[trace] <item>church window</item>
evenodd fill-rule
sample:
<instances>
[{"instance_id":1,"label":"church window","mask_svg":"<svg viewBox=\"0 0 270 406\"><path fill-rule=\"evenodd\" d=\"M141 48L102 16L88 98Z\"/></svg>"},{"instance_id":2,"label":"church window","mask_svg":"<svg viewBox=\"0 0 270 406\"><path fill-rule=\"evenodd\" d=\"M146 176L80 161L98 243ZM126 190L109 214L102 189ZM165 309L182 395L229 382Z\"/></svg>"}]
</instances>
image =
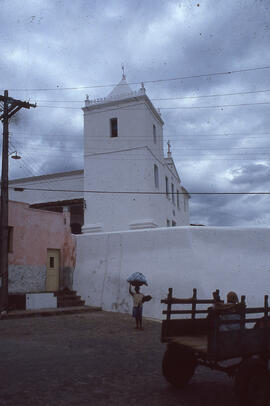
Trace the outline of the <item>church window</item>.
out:
<instances>
[{"instance_id":1,"label":"church window","mask_svg":"<svg viewBox=\"0 0 270 406\"><path fill-rule=\"evenodd\" d=\"M110 119L111 133L111 137L118 137L118 125L117 118L112 118Z\"/></svg>"},{"instance_id":2,"label":"church window","mask_svg":"<svg viewBox=\"0 0 270 406\"><path fill-rule=\"evenodd\" d=\"M157 126L153 125L153 140L156 145L157 140L156 137L156 127Z\"/></svg>"},{"instance_id":3,"label":"church window","mask_svg":"<svg viewBox=\"0 0 270 406\"><path fill-rule=\"evenodd\" d=\"M177 208L180 209L180 201L179 192L177 189Z\"/></svg>"},{"instance_id":4,"label":"church window","mask_svg":"<svg viewBox=\"0 0 270 406\"><path fill-rule=\"evenodd\" d=\"M167 219L167 227L170 227L170 221L171 220Z\"/></svg>"},{"instance_id":5,"label":"church window","mask_svg":"<svg viewBox=\"0 0 270 406\"><path fill-rule=\"evenodd\" d=\"M176 225L176 223L173 219L172 221L172 227L175 227Z\"/></svg>"},{"instance_id":6,"label":"church window","mask_svg":"<svg viewBox=\"0 0 270 406\"><path fill-rule=\"evenodd\" d=\"M173 204L175 204L175 200L174 189L174 185L172 182L171 186L172 200Z\"/></svg>"},{"instance_id":7,"label":"church window","mask_svg":"<svg viewBox=\"0 0 270 406\"><path fill-rule=\"evenodd\" d=\"M158 188L159 188L159 180L158 167L155 163L154 165L154 173L155 187Z\"/></svg>"},{"instance_id":8,"label":"church window","mask_svg":"<svg viewBox=\"0 0 270 406\"><path fill-rule=\"evenodd\" d=\"M169 177L165 176L165 181L166 193L166 197L169 198L169 183L168 178Z\"/></svg>"}]
</instances>

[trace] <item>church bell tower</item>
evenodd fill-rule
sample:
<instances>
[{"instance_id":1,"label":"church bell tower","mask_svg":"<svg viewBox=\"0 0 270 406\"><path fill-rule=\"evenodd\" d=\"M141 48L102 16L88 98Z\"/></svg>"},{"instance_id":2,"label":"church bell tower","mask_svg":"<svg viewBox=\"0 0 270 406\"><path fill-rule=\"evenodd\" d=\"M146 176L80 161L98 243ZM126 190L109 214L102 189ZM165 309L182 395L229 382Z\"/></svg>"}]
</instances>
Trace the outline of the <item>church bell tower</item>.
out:
<instances>
[{"instance_id":1,"label":"church bell tower","mask_svg":"<svg viewBox=\"0 0 270 406\"><path fill-rule=\"evenodd\" d=\"M84 197L86 205L84 216L84 222L83 233L119 231L156 227L166 224L165 213L161 220L161 214L164 197L159 192L163 187L164 154L163 149L163 121L159 113L149 99L142 83L138 91L133 91L128 84L123 71L122 79L105 98L90 100L87 95L84 108Z\"/></svg>"}]
</instances>

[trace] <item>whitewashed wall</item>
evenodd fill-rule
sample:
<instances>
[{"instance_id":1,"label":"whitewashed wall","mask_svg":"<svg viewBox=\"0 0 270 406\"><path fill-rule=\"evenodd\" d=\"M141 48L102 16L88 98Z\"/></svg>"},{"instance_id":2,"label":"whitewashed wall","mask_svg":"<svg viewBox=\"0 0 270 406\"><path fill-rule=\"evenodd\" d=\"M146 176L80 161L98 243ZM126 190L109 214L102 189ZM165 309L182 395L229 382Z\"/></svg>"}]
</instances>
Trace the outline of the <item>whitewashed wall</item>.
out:
<instances>
[{"instance_id":1,"label":"whitewashed wall","mask_svg":"<svg viewBox=\"0 0 270 406\"><path fill-rule=\"evenodd\" d=\"M95 105L84 109L84 151L86 158L88 154L102 153L130 148L142 147L148 145L159 158L163 159L163 129L162 131L163 122L159 114L150 108L149 99L144 97L130 99L118 101L108 104ZM118 137L114 138L110 137L110 119L114 117L118 118ZM156 131L157 143L155 144L153 138L153 123L156 127Z\"/></svg>"},{"instance_id":2,"label":"whitewashed wall","mask_svg":"<svg viewBox=\"0 0 270 406\"><path fill-rule=\"evenodd\" d=\"M168 177L170 188L173 181L175 190L181 191L181 186L165 165L155 159L147 147L140 149L133 149L129 151L117 152L110 154L93 156L85 161L85 173L92 174L92 176L85 176L84 184L85 190L127 191L152 192L163 192L164 194L111 194L85 193L86 203L84 233L99 231L107 231L126 230L138 228L163 227L167 225L167 219L175 221L177 225L185 225L189 224L189 210L184 211L183 197L183 193L180 197L180 207L178 208L176 202L177 199L175 194L175 204L169 199L165 196L165 175ZM155 188L154 168L154 164L158 165L159 175L159 187Z\"/></svg>"},{"instance_id":3,"label":"whitewashed wall","mask_svg":"<svg viewBox=\"0 0 270 406\"><path fill-rule=\"evenodd\" d=\"M33 310L45 308L57 308L57 297L54 296L54 293L28 293L30 294L26 294L26 310Z\"/></svg>"},{"instance_id":4,"label":"whitewashed wall","mask_svg":"<svg viewBox=\"0 0 270 406\"><path fill-rule=\"evenodd\" d=\"M114 193L108 194L99 194L85 193L86 209L84 213L85 222L82 233L104 232L166 226L168 220L172 226L172 220L178 225L189 225L189 219L188 200L184 207L184 195L179 195L180 205L174 204L164 195L158 194L118 194L114 192L121 191L129 192L133 191L159 193L165 193L165 176L167 176L170 190L173 183L175 192L182 191L178 176L174 170L169 169L168 162L164 160L163 143L163 121L146 95L142 95L121 100L90 105L84 108L84 190L104 190ZM110 121L113 117L118 119L118 137L110 137ZM158 166L159 182L156 188L154 173L154 165ZM153 125L156 130L156 137L153 136ZM177 199L175 194L175 203Z\"/></svg>"},{"instance_id":5,"label":"whitewashed wall","mask_svg":"<svg viewBox=\"0 0 270 406\"><path fill-rule=\"evenodd\" d=\"M263 305L263 294L270 294L270 228L193 227L177 227L175 228L165 228L108 233L77 235L77 262L74 274L74 287L82 297L88 305L102 306L103 310L123 312L131 312L132 301L128 291L127 277L136 270L145 274L149 283L149 287L144 287L142 292L153 296L153 300L144 305L144 315L150 317L161 318L162 307L159 301L166 296L169 287L174 287L174 297L190 297L195 286L198 290L198 297L207 299L215 289L220 288L222 299L230 289L236 291L239 295L247 295L247 305Z\"/></svg>"}]
</instances>

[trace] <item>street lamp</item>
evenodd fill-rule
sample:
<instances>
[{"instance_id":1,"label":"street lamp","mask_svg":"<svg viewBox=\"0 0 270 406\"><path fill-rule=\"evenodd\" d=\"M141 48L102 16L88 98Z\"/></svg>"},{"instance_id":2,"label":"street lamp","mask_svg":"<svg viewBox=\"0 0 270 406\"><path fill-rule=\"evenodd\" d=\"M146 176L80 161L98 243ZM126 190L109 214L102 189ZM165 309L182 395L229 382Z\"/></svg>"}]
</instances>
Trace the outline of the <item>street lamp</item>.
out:
<instances>
[{"instance_id":1,"label":"street lamp","mask_svg":"<svg viewBox=\"0 0 270 406\"><path fill-rule=\"evenodd\" d=\"M21 156L17 154L17 151L14 151L10 153L9 155L10 157L10 154L12 159L18 160L21 159ZM11 154L15 154L16 155L13 155Z\"/></svg>"}]
</instances>

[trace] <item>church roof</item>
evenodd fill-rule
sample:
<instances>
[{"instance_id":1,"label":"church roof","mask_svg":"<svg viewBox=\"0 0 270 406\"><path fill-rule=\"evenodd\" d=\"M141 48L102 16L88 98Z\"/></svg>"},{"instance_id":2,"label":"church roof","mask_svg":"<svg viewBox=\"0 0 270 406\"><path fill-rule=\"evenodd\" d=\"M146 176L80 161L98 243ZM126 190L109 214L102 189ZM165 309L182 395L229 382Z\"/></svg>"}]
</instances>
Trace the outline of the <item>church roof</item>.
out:
<instances>
[{"instance_id":1,"label":"church roof","mask_svg":"<svg viewBox=\"0 0 270 406\"><path fill-rule=\"evenodd\" d=\"M162 120L160 112L155 108L146 94L146 91L143 82L141 83L141 87L138 91L133 91L128 84L124 72L121 80L106 97L89 100L89 95L86 95L85 106L81 108L84 111L88 111L91 109L95 109L106 105L123 102L139 97L144 98L153 113L160 122L164 124L163 120Z\"/></svg>"},{"instance_id":2,"label":"church roof","mask_svg":"<svg viewBox=\"0 0 270 406\"><path fill-rule=\"evenodd\" d=\"M126 80L126 78L124 74L121 80L108 95L107 97L110 98L122 98L123 96L127 96L133 93L132 89L129 86Z\"/></svg>"},{"instance_id":3,"label":"church roof","mask_svg":"<svg viewBox=\"0 0 270 406\"><path fill-rule=\"evenodd\" d=\"M10 180L9 179L9 184L17 184L21 182L25 182L43 180L48 180L61 177L81 176L85 175L84 174L84 170L82 169L78 170L68 171L62 172L58 172L50 174L33 176L29 177L21 178L17 178Z\"/></svg>"}]
</instances>

